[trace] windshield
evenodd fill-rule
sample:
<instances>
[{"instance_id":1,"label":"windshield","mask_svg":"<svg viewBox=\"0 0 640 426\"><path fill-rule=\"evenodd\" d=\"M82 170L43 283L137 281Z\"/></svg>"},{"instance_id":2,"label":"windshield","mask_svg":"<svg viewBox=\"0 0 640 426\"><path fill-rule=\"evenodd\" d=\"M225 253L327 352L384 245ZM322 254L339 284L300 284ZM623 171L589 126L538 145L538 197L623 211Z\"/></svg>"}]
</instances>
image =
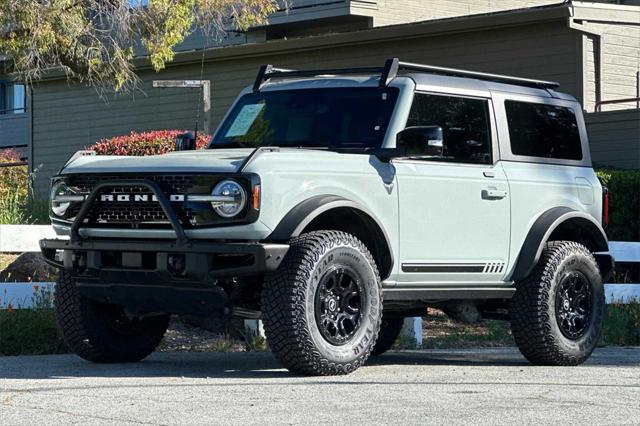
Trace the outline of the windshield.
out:
<instances>
[{"instance_id":1,"label":"windshield","mask_svg":"<svg viewBox=\"0 0 640 426\"><path fill-rule=\"evenodd\" d=\"M239 100L227 118L222 124L210 146L212 148L274 146L285 147L307 147L354 151L360 151L381 146L399 92L398 88L388 88L369 87L365 88L340 88L269 91L246 94Z\"/></svg>"}]
</instances>

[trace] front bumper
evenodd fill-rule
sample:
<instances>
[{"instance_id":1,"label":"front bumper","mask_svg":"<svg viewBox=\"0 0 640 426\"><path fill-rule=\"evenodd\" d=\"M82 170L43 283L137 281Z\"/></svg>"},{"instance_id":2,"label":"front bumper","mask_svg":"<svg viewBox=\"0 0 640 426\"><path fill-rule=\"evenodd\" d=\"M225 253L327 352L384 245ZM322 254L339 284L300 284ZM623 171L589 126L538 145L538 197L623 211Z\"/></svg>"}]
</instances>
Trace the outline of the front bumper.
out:
<instances>
[{"instance_id":1,"label":"front bumper","mask_svg":"<svg viewBox=\"0 0 640 426\"><path fill-rule=\"evenodd\" d=\"M101 182L95 186L81 207L69 230L70 240L45 239L40 241L41 250L47 262L63 271L67 279L71 279L85 297L107 303L119 304L129 311L142 313L155 312L198 314L210 314L214 311L228 307L234 288L244 276L246 281L254 283L261 278L261 274L277 269L289 247L285 244L276 244L215 242L191 239L180 222L168 199L156 182L146 179ZM174 239L98 238L87 238L85 220L89 215L92 204L104 190L116 187L144 187L153 194L171 225Z\"/></svg>"},{"instance_id":2,"label":"front bumper","mask_svg":"<svg viewBox=\"0 0 640 426\"><path fill-rule=\"evenodd\" d=\"M229 296L218 282L239 277L257 276L277 269L289 247L285 244L239 243L229 243L190 241L186 243L178 243L174 240L107 240L89 239L77 241L53 239L40 240L41 250L47 262L60 269L74 281L84 295L92 299L121 305L133 311L205 314L227 306Z\"/></svg>"}]
</instances>

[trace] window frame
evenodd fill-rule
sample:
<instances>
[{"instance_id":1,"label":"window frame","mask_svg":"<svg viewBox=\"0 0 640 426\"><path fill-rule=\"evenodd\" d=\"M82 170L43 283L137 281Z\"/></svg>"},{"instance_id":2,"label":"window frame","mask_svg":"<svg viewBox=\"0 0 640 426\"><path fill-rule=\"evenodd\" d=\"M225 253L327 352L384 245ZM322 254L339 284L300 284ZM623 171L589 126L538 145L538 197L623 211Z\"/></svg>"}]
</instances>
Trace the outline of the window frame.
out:
<instances>
[{"instance_id":1,"label":"window frame","mask_svg":"<svg viewBox=\"0 0 640 426\"><path fill-rule=\"evenodd\" d=\"M428 162L432 164L440 164L445 165L449 164L480 167L493 167L500 159L500 153L498 135L498 131L496 123L496 117L492 98L489 96L483 96L461 93L454 93L423 90L415 90L413 94L403 129L407 128L407 124L409 119L410 113L417 95L425 95L468 99L473 100L478 100L486 102L489 122L488 125L489 136L491 147L491 160L487 163L480 163L453 161L445 161L429 158L410 158L398 159L402 161L411 161Z\"/></svg>"},{"instance_id":2,"label":"window frame","mask_svg":"<svg viewBox=\"0 0 640 426\"><path fill-rule=\"evenodd\" d=\"M0 80L0 116L19 115L26 114L28 111L28 91L26 85L22 83L8 80ZM24 95L23 102L23 108L19 108L19 112L16 111L13 90L15 85L19 85L23 86L23 91ZM11 108L7 108L7 99L10 92L11 94Z\"/></svg>"},{"instance_id":3,"label":"window frame","mask_svg":"<svg viewBox=\"0 0 640 426\"><path fill-rule=\"evenodd\" d=\"M580 103L576 100L565 99L550 97L549 98L534 96L505 93L493 93L494 107L496 110L497 121L499 136L501 157L502 161L525 163L588 167L592 167L587 131ZM511 146L511 141L505 105L506 101L540 104L573 109L578 127L582 156L581 160L562 159L517 155L512 153Z\"/></svg>"}]
</instances>

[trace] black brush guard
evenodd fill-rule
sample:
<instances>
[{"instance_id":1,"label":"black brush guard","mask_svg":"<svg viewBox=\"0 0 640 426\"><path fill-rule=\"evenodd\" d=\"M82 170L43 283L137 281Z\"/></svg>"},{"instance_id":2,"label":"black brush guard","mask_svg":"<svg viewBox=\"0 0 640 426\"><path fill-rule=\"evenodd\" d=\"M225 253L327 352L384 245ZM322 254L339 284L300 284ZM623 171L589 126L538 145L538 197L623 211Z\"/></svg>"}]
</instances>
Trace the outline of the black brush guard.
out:
<instances>
[{"instance_id":1,"label":"black brush guard","mask_svg":"<svg viewBox=\"0 0 640 426\"><path fill-rule=\"evenodd\" d=\"M165 195L155 182L148 180L133 180L101 183L95 187L87 198L71 226L69 240L55 239L44 239L40 241L40 247L46 261L72 278L85 296L104 302L119 304L132 311L198 314L208 314L227 305L229 298L218 282L239 277L258 277L262 274L277 269L288 249L289 245L252 242L232 243L189 239ZM146 187L153 193L175 232L177 238L169 240L147 239L109 239L83 238L80 231L92 205L103 191L114 186Z\"/></svg>"}]
</instances>

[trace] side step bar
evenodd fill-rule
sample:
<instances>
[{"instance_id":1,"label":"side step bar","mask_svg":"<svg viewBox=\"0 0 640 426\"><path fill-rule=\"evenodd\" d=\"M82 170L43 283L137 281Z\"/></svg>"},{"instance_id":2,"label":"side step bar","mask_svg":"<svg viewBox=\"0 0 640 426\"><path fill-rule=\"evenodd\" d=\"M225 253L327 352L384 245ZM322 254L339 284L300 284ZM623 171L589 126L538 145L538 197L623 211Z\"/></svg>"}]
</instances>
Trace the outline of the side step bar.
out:
<instances>
[{"instance_id":1,"label":"side step bar","mask_svg":"<svg viewBox=\"0 0 640 426\"><path fill-rule=\"evenodd\" d=\"M433 288L383 288L383 297L385 301L404 301L402 300L411 301L427 300L429 301L450 300L479 299L511 299L515 293L515 287L488 287L484 288L480 287L465 287L455 288L435 287Z\"/></svg>"}]
</instances>

